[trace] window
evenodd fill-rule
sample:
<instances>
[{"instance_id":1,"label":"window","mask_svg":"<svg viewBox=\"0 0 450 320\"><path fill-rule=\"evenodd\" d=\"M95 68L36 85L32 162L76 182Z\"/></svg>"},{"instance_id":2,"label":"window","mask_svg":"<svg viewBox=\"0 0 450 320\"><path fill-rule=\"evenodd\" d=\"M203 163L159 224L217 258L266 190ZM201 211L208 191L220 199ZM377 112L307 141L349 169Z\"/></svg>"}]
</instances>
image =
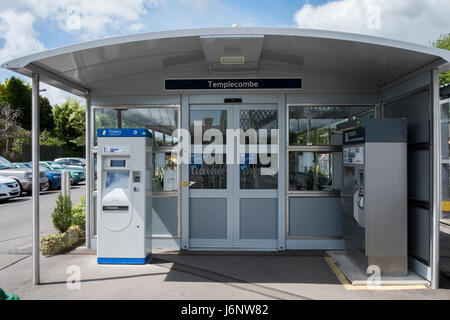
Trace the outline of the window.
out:
<instances>
[{"instance_id":1,"label":"window","mask_svg":"<svg viewBox=\"0 0 450 320\"><path fill-rule=\"evenodd\" d=\"M206 163L202 153L193 153L196 151L195 144L200 142L202 149L212 142L204 142L202 136L196 137L194 135L195 131L194 126L198 126L202 131L203 136L208 129L216 129L223 133L222 140L223 138L222 144L226 144L227 116L227 112L222 110L190 110L190 124L191 142L194 149L191 155L192 159L189 168L190 189L227 189L227 168L225 155L223 155L222 163L214 163L210 164Z\"/></svg>"},{"instance_id":2,"label":"window","mask_svg":"<svg viewBox=\"0 0 450 320\"><path fill-rule=\"evenodd\" d=\"M334 192L340 190L341 186L336 182L341 170L340 165L341 151L340 142L342 138L340 134L336 132L336 128L339 124L344 123L350 119L375 118L375 108L372 106L324 106L289 106L288 110L289 118L288 167L288 189L290 193L303 192Z\"/></svg>"},{"instance_id":3,"label":"window","mask_svg":"<svg viewBox=\"0 0 450 320\"><path fill-rule=\"evenodd\" d=\"M122 128L146 128L153 134L154 144L155 146L168 147L177 145L177 141L173 134L174 130L178 129L178 108L172 107L150 107L148 108L132 108L124 110L121 110Z\"/></svg>"},{"instance_id":4,"label":"window","mask_svg":"<svg viewBox=\"0 0 450 320\"><path fill-rule=\"evenodd\" d=\"M331 161L331 153L313 152L289 152L289 191L333 191L333 187L330 167Z\"/></svg>"},{"instance_id":5,"label":"window","mask_svg":"<svg viewBox=\"0 0 450 320\"><path fill-rule=\"evenodd\" d=\"M261 164L261 155L249 153L240 153L240 188L248 190L251 189L278 189L278 154L272 154L268 153L267 156L270 160L268 164ZM277 110L241 110L239 116L239 127L243 130L240 143L247 146L254 143L244 134L247 130L252 129L259 133L260 130L265 131L267 135L267 142L258 141L257 144L267 144L269 151L272 144L276 145L278 141L273 139L271 132L272 129L278 129L278 123Z\"/></svg>"},{"instance_id":6,"label":"window","mask_svg":"<svg viewBox=\"0 0 450 320\"><path fill-rule=\"evenodd\" d=\"M177 163L177 159L172 157L171 153L157 152L153 154L153 174L152 187L153 191L161 192L162 191L177 191L178 189Z\"/></svg>"},{"instance_id":7,"label":"window","mask_svg":"<svg viewBox=\"0 0 450 320\"><path fill-rule=\"evenodd\" d=\"M349 107L321 106L308 107L298 106L293 106L289 108L289 142L291 146L327 146L331 145L330 137L333 130L335 130L338 124L346 122L349 116Z\"/></svg>"}]
</instances>

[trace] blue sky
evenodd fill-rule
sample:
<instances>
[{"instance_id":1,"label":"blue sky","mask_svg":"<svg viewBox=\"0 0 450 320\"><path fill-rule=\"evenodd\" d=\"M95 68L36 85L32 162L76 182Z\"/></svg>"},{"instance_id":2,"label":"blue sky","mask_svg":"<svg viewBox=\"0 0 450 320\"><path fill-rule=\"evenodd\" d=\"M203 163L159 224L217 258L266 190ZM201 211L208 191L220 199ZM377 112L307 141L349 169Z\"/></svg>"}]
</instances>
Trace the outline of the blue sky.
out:
<instances>
[{"instance_id":1,"label":"blue sky","mask_svg":"<svg viewBox=\"0 0 450 320\"><path fill-rule=\"evenodd\" d=\"M441 34L450 32L450 0L308 0L124 0L0 0L0 63L19 57L48 49L85 41L123 34L183 28L232 26L234 24L241 26L257 26L326 29L374 35L420 43L426 45ZM47 86L47 92L43 94L48 96L52 103L62 103L68 94ZM0 73L0 82L14 74L1 68Z\"/></svg>"}]
</instances>

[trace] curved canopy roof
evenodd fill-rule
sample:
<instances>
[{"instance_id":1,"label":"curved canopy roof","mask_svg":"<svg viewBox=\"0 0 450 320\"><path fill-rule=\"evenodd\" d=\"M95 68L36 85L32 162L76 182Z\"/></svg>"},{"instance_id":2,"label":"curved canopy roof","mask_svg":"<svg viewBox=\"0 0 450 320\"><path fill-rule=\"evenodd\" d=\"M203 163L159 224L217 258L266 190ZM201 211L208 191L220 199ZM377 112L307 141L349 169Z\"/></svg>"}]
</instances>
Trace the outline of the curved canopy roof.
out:
<instances>
[{"instance_id":1,"label":"curved canopy roof","mask_svg":"<svg viewBox=\"0 0 450 320\"><path fill-rule=\"evenodd\" d=\"M41 81L78 95L85 95L87 91L98 92L120 79L122 86L133 85L133 81L126 81L137 74L144 75L149 79L162 79L166 77L181 77L187 74L191 77L234 77L268 75L276 76L299 75L303 73L317 73L338 75L342 77L366 81L375 87L380 87L416 70L429 65L438 66L450 61L450 52L430 47L393 40L363 35L315 30L276 28L238 28L215 28L154 32L122 36L82 43L45 51L6 62L1 66L30 77L33 72L41 73Z\"/></svg>"}]
</instances>

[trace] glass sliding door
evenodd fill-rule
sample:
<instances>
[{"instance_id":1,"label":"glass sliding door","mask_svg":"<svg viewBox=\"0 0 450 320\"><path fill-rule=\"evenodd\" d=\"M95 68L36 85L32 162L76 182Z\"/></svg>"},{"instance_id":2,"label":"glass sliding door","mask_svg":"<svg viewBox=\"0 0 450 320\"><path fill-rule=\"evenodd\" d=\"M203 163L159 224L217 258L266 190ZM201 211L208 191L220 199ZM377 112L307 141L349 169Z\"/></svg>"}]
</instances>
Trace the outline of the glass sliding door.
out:
<instances>
[{"instance_id":1,"label":"glass sliding door","mask_svg":"<svg viewBox=\"0 0 450 320\"><path fill-rule=\"evenodd\" d=\"M228 106L191 106L189 124L191 136L191 162L189 166L189 224L190 246L194 248L276 248L278 236L278 201L277 197L278 179L278 152L273 152L278 147L278 118L276 105L258 106L226 105ZM214 152L209 152L215 142ZM266 151L261 157L260 151ZM275 148L271 149L272 144Z\"/></svg>"}]
</instances>

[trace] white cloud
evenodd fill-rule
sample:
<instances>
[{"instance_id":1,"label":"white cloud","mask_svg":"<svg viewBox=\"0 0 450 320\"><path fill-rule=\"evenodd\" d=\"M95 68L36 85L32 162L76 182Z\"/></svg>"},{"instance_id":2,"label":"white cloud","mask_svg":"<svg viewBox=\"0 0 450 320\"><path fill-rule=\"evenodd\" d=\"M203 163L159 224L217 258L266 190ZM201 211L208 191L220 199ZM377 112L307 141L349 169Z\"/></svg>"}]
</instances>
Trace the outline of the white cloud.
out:
<instances>
[{"instance_id":1,"label":"white cloud","mask_svg":"<svg viewBox=\"0 0 450 320\"><path fill-rule=\"evenodd\" d=\"M60 106L66 102L67 98L75 98L81 101L82 104L86 103L85 102L84 98L79 97L71 94L67 92L46 84L42 83L41 82L40 87L41 90L46 89L40 93L41 96L46 97L47 97L52 105L58 105Z\"/></svg>"},{"instance_id":2,"label":"white cloud","mask_svg":"<svg viewBox=\"0 0 450 320\"><path fill-rule=\"evenodd\" d=\"M299 28L323 29L374 35L429 45L430 41L434 40L441 34L450 32L450 1L446 0L372 0L339 0L316 6L309 4L304 5L294 16L294 20Z\"/></svg>"},{"instance_id":3,"label":"white cloud","mask_svg":"<svg viewBox=\"0 0 450 320\"><path fill-rule=\"evenodd\" d=\"M14 1L0 1L0 64L12 59L45 50L44 44L39 40L38 35L34 27L35 22L39 20L54 23L62 30L85 41L114 33L136 32L146 28L141 21L148 9L158 5L157 0L60 0L16 0ZM62 104L70 94L50 86L42 85L48 90L41 95L48 97L52 104Z\"/></svg>"},{"instance_id":4,"label":"white cloud","mask_svg":"<svg viewBox=\"0 0 450 320\"><path fill-rule=\"evenodd\" d=\"M0 3L0 11L10 9L10 10L25 11L40 19L45 19L56 22L59 28L67 32L75 35L85 40L97 38L106 35L112 30L119 32L122 30L128 30L128 25L134 23L138 23L147 12L149 8L158 6L158 0L62 0L16 0L3 3ZM71 19L75 19L79 22L79 26L74 28Z\"/></svg>"},{"instance_id":5,"label":"white cloud","mask_svg":"<svg viewBox=\"0 0 450 320\"><path fill-rule=\"evenodd\" d=\"M44 46L40 41L36 39L36 33L33 28L33 24L35 20L34 16L27 12L18 12L11 10L7 10L3 11L0 11L0 39L2 38L4 42L3 48L0 49L0 63L2 63L13 58L44 50Z\"/></svg>"}]
</instances>

